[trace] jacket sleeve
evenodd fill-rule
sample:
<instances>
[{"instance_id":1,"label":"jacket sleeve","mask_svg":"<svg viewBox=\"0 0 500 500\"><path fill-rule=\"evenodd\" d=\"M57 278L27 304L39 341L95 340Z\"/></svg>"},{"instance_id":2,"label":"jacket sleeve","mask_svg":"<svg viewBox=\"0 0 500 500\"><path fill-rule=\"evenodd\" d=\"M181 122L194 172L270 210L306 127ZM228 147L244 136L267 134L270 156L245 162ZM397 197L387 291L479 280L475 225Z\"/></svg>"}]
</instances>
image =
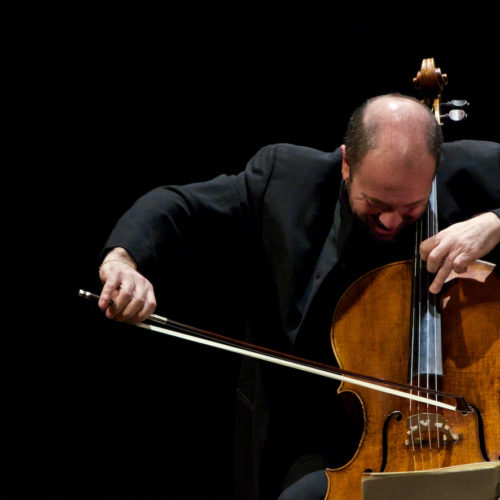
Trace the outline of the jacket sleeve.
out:
<instances>
[{"instance_id":1,"label":"jacket sleeve","mask_svg":"<svg viewBox=\"0 0 500 500\"><path fill-rule=\"evenodd\" d=\"M145 274L153 273L162 260L178 256L194 256L208 252L215 252L230 245L244 245L249 239L252 232L258 230L262 201L273 166L273 147L264 147L249 161L245 170L236 175L220 175L212 180L180 186L165 186L156 188L139 198L130 209L126 211L116 224L105 245L103 254L115 247L120 246L127 249L138 265L139 270Z\"/></svg>"},{"instance_id":2,"label":"jacket sleeve","mask_svg":"<svg viewBox=\"0 0 500 500\"><path fill-rule=\"evenodd\" d=\"M438 172L438 199L440 199L440 227L444 227L473 217L482 213L490 211L500 217L500 144L486 141L462 140L445 144L442 163ZM485 259L500 264L500 244Z\"/></svg>"}]
</instances>

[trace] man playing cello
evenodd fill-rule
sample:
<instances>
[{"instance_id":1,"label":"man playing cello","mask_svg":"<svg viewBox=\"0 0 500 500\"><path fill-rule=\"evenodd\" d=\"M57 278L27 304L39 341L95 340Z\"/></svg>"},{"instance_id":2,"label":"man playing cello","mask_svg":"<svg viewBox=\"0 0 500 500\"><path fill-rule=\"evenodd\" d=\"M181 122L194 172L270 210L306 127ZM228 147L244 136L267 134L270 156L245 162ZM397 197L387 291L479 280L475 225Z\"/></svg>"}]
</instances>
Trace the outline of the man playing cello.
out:
<instances>
[{"instance_id":1,"label":"man playing cello","mask_svg":"<svg viewBox=\"0 0 500 500\"><path fill-rule=\"evenodd\" d=\"M500 262L500 144L482 141L462 141L442 144L441 128L427 108L414 98L393 94L372 98L352 114L343 145L330 153L288 144L278 144L262 148L239 175L221 175L212 180L183 186L162 186L141 197L119 220L107 241L99 273L103 287L98 305L110 319L135 323L143 320L155 311L157 285L172 278L171 269L185 262L184 255L227 255L232 267L219 272L239 273L247 302L245 335L251 342L332 364L329 330L334 306L345 289L364 273L388 263L411 258L415 242L414 224L425 211L436 174L440 231L420 244L420 255L434 277L429 290L437 295L451 272L462 274L473 261L481 258L496 264ZM327 484L324 468L340 466L349 456L347 437L334 431L350 425L349 417L326 383L253 362L244 362L239 393L237 472L244 472L244 480L236 479L236 498L324 499ZM325 428L333 428L332 432L325 438Z\"/></svg>"}]
</instances>

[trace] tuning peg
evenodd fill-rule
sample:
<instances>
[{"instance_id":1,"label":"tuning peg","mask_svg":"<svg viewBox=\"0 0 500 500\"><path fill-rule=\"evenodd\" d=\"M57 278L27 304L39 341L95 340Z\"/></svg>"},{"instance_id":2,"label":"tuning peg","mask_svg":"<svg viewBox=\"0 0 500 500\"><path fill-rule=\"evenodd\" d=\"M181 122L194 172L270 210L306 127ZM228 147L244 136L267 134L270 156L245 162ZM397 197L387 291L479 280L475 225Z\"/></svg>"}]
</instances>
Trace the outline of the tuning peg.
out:
<instances>
[{"instance_id":1,"label":"tuning peg","mask_svg":"<svg viewBox=\"0 0 500 500\"><path fill-rule=\"evenodd\" d=\"M445 110L449 109L448 113L440 116L441 119L449 119L453 121L461 121L467 117L467 113L463 110L469 106L468 101L464 100L452 100L445 103L441 103L440 108L441 110Z\"/></svg>"},{"instance_id":2,"label":"tuning peg","mask_svg":"<svg viewBox=\"0 0 500 500\"><path fill-rule=\"evenodd\" d=\"M440 118L443 119L449 119L453 121L461 121L467 117L467 115L463 109L453 109L444 115L441 115Z\"/></svg>"},{"instance_id":3,"label":"tuning peg","mask_svg":"<svg viewBox=\"0 0 500 500\"><path fill-rule=\"evenodd\" d=\"M450 101L445 103L441 103L441 108L467 108L469 105L468 101L464 100L452 100Z\"/></svg>"}]
</instances>

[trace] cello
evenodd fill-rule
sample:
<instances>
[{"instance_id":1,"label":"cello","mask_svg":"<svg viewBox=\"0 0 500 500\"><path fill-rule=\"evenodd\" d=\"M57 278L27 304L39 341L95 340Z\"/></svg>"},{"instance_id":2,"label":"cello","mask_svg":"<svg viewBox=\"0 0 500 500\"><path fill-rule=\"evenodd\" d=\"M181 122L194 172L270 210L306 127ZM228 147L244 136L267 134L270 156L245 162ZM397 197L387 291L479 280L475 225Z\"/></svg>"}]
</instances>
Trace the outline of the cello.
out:
<instances>
[{"instance_id":1,"label":"cello","mask_svg":"<svg viewBox=\"0 0 500 500\"><path fill-rule=\"evenodd\" d=\"M338 389L338 394L353 393L362 407L364 429L355 454L347 464L335 469L327 469L328 487L327 500L339 499L360 500L362 496L362 477L367 472L412 472L439 469L445 467L500 460L500 280L489 263L475 260L464 274L452 274L438 297L428 292L431 278L418 254L419 243L437 232L437 202L435 180L426 213L417 224L414 261L396 262L371 271L352 284L341 297L334 312L331 330L332 348L341 369L362 373L366 360L361 353L366 352L370 360L371 376L415 385L416 394L420 386L463 394L469 402L470 412L452 411L371 391L342 382ZM424 103L428 104L439 122L441 91L448 78L434 67L434 59L425 59L414 81L416 87L424 90Z\"/></svg>"}]
</instances>

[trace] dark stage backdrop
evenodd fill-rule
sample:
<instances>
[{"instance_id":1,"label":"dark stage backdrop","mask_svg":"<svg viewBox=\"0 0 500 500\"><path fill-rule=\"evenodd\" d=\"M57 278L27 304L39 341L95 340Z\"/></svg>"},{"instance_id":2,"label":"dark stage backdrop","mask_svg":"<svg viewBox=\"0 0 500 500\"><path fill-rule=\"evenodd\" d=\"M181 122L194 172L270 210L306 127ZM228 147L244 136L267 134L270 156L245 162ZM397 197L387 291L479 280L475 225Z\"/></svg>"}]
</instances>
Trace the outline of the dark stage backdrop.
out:
<instances>
[{"instance_id":1,"label":"dark stage backdrop","mask_svg":"<svg viewBox=\"0 0 500 500\"><path fill-rule=\"evenodd\" d=\"M269 143L290 142L332 151L341 142L350 111L368 97L391 91L413 93L412 81L424 57L432 57L450 79L444 98L465 98L471 102L468 122L447 127L445 137L498 140L498 86L499 52L493 13L470 11L457 13L368 10L356 2L352 7L327 6L328 2L310 2L295 8L284 2L174 2L162 7L141 6L92 7L82 4L25 14L29 20L15 39L22 48L22 119L28 139L23 146L29 169L19 168L19 182L28 198L19 226L27 253L21 266L27 272L15 301L25 303L27 290L35 292L35 315L22 317L9 332L5 350L10 372L5 399L8 417L3 448L13 491L35 486L39 498L230 498L232 472L233 406L238 363L237 357L106 321L93 305L77 297L79 287L100 291L96 277L99 251L117 218L138 196L158 185L206 180L220 173L238 173L259 148ZM197 287L184 286L181 295L206 300L200 311L190 309L188 303L177 312L167 303L159 303L158 313L229 332L223 317L237 329L241 303L222 288L236 286L229 277Z\"/></svg>"}]
</instances>

